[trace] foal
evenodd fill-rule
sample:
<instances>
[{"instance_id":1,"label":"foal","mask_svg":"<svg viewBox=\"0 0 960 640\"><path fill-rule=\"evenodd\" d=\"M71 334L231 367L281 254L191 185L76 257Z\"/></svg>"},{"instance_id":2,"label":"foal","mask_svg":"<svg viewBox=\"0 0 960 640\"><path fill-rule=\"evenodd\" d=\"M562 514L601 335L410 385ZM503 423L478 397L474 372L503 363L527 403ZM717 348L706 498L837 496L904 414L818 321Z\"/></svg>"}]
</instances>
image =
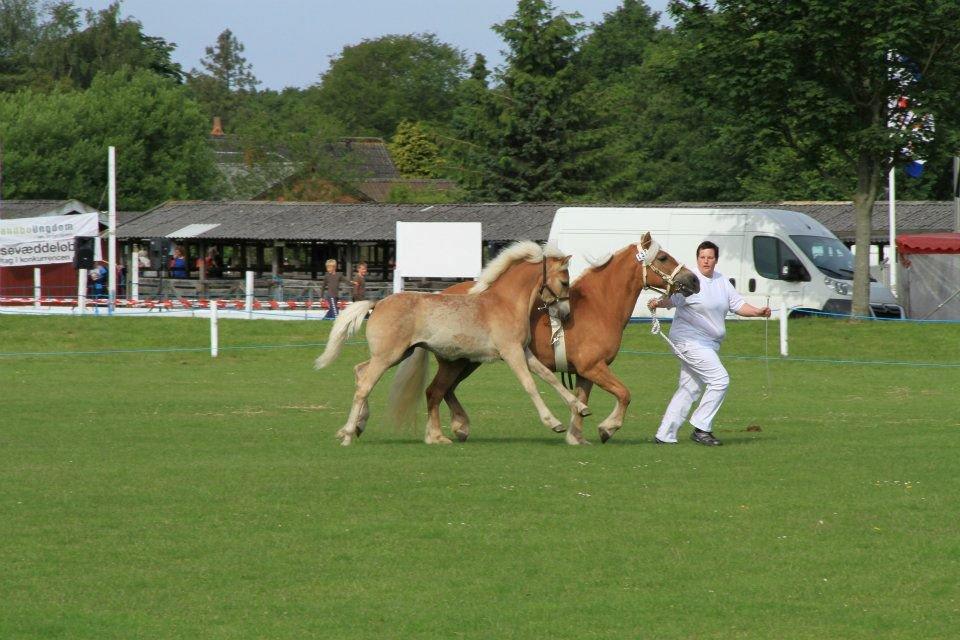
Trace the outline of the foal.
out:
<instances>
[{"instance_id":1,"label":"foal","mask_svg":"<svg viewBox=\"0 0 960 640\"><path fill-rule=\"evenodd\" d=\"M526 347L530 339L530 313L538 300L546 306L557 306L568 296L569 280L567 265L569 258L554 250L545 250L531 241L521 241L510 246L486 267L471 295L451 296L406 292L394 294L378 302L363 301L351 304L335 321L326 349L316 361L316 369L324 367L336 358L345 340L359 329L368 311L373 310L366 330L371 358L355 367L357 385L350 414L345 425L336 434L345 447L363 432L369 413L367 397L385 371L411 355L419 346L432 351L441 363L458 360L481 362L503 359L518 378L534 404L543 423L550 428L562 430L562 424L550 411L540 397L527 365ZM428 444L452 442L440 431L438 406L442 393L429 409L425 440ZM424 367L406 369L406 374L424 380ZM572 409L580 404L568 394Z\"/></svg>"}]
</instances>

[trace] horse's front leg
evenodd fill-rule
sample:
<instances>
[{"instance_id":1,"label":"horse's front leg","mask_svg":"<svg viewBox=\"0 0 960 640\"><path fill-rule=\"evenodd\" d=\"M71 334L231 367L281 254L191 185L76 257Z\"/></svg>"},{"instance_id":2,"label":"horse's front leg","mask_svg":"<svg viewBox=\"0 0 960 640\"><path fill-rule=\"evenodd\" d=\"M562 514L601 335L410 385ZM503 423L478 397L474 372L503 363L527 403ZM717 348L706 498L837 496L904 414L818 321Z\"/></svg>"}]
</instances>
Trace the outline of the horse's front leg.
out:
<instances>
[{"instance_id":1,"label":"horse's front leg","mask_svg":"<svg viewBox=\"0 0 960 640\"><path fill-rule=\"evenodd\" d=\"M471 375L481 364L463 360L464 366L454 383L447 391L443 398L451 412L451 420L450 427L452 432L460 442L466 441L469 436L470 430L470 421L467 413L455 394L456 389L462 381Z\"/></svg>"},{"instance_id":2,"label":"horse's front leg","mask_svg":"<svg viewBox=\"0 0 960 640\"><path fill-rule=\"evenodd\" d=\"M605 362L600 361L589 370L581 373L610 394L616 397L617 403L611 414L598 425L598 432L602 442L606 442L621 428L625 414L631 400L630 392L626 387L609 369Z\"/></svg>"},{"instance_id":3,"label":"horse's front leg","mask_svg":"<svg viewBox=\"0 0 960 640\"><path fill-rule=\"evenodd\" d=\"M439 412L439 405L450 388L454 385L466 362L462 360L454 361L443 360L438 358L438 370L434 378L426 390L427 410L428 415L425 438L426 444L451 444L451 440L443 435L440 425Z\"/></svg>"},{"instance_id":4,"label":"horse's front leg","mask_svg":"<svg viewBox=\"0 0 960 640\"><path fill-rule=\"evenodd\" d=\"M591 444L587 440L583 438L583 417L578 413L571 413L570 427L566 435L566 443L573 445ZM579 374L577 375L576 392L578 397L583 403L587 403L594 382Z\"/></svg>"},{"instance_id":5,"label":"horse's front leg","mask_svg":"<svg viewBox=\"0 0 960 640\"><path fill-rule=\"evenodd\" d=\"M590 415L590 411L586 404L568 390L551 370L538 359L536 357L528 347L525 354L530 371L535 374L554 388L561 397L567 404L572 414L577 414L581 416L585 416Z\"/></svg>"},{"instance_id":6,"label":"horse's front leg","mask_svg":"<svg viewBox=\"0 0 960 640\"><path fill-rule=\"evenodd\" d=\"M541 398L528 366L524 351L519 345L510 345L500 350L501 357L512 370L520 382L523 388L528 394L537 410L542 423L558 433L564 430L562 423L554 416Z\"/></svg>"}]
</instances>

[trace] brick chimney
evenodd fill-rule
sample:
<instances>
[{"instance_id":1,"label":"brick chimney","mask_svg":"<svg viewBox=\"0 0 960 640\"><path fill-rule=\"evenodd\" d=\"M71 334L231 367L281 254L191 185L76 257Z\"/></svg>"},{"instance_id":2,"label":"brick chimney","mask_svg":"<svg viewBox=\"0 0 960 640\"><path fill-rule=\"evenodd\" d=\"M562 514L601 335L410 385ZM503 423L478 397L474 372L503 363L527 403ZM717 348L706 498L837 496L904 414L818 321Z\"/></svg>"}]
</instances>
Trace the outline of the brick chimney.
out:
<instances>
[{"instance_id":1,"label":"brick chimney","mask_svg":"<svg viewBox=\"0 0 960 640\"><path fill-rule=\"evenodd\" d=\"M213 121L212 128L210 132L210 136L223 136L224 134L221 123L221 120L219 116L214 116Z\"/></svg>"}]
</instances>

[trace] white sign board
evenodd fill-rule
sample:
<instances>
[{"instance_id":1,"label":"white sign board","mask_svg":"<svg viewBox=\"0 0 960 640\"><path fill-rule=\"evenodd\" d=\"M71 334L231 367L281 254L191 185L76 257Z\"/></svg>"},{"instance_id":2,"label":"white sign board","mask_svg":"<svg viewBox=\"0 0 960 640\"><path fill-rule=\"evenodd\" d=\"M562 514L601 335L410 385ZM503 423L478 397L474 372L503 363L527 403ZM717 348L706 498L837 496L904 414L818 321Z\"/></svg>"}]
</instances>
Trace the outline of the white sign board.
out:
<instances>
[{"instance_id":1,"label":"white sign board","mask_svg":"<svg viewBox=\"0 0 960 640\"><path fill-rule=\"evenodd\" d=\"M72 262L74 257L74 237L79 236L99 236L99 215L95 213L0 220L0 267L11 267ZM95 243L95 257L99 258L99 243Z\"/></svg>"},{"instance_id":2,"label":"white sign board","mask_svg":"<svg viewBox=\"0 0 960 640\"><path fill-rule=\"evenodd\" d=\"M477 278L482 270L482 226L480 222L396 222L396 262L394 280L394 291L402 291L402 277Z\"/></svg>"}]
</instances>

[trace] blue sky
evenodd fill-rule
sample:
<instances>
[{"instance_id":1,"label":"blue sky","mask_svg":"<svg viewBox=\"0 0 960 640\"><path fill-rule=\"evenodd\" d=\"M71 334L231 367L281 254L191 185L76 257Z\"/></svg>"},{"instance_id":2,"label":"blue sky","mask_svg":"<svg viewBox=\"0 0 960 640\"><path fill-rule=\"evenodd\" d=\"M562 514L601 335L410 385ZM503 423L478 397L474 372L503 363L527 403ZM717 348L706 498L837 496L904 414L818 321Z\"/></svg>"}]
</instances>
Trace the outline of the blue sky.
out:
<instances>
[{"instance_id":1,"label":"blue sky","mask_svg":"<svg viewBox=\"0 0 960 640\"><path fill-rule=\"evenodd\" d=\"M268 2L253 0L123 0L121 14L139 19L147 34L162 37L178 45L174 58L187 70L198 68L206 46L212 45L223 30L229 28L246 48L244 54L263 88L305 87L315 83L328 65L330 57L339 53L344 46L388 34L433 32L442 41L465 51L469 55L482 52L494 67L502 62L502 43L490 27L506 19L516 10L516 0L273 0ZM580 12L586 22L596 22L622 4L620 0L553 0L559 10ZM75 0L76 6L102 10L110 0ZM664 14L667 0L646 0L649 7Z\"/></svg>"}]
</instances>

